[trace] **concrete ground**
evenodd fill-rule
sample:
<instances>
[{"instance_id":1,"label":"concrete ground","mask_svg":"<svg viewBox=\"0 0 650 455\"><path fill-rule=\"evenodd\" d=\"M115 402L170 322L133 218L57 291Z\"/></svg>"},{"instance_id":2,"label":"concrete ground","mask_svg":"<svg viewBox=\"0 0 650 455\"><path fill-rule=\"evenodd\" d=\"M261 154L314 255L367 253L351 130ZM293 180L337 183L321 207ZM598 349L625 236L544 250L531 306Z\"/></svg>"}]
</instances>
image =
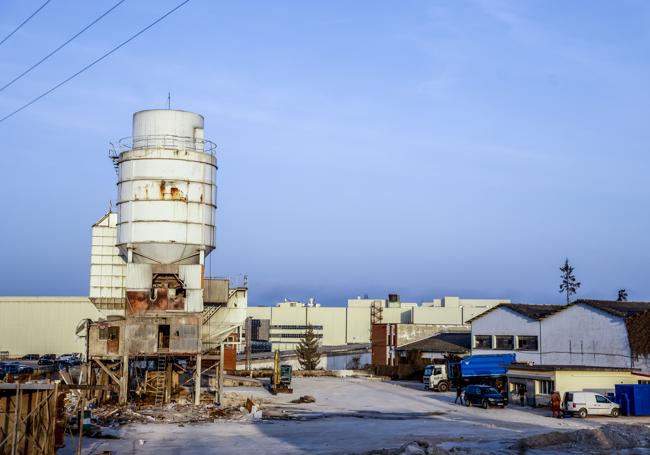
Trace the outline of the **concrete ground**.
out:
<instances>
[{"instance_id":1,"label":"concrete ground","mask_svg":"<svg viewBox=\"0 0 650 455\"><path fill-rule=\"evenodd\" d=\"M273 397L261 388L227 388L228 393L235 392L258 400L272 401L261 406L277 415L284 411L291 415L292 420L265 420L258 422L222 421L214 423L179 426L174 424L133 424L120 427L120 440L85 439L83 454L96 454L109 449L115 454L204 454L208 453L231 454L249 453L262 454L327 454L356 453L385 448L395 448L414 440L425 440L443 444L448 449L453 446L490 448L490 452L502 450L521 437L553 431L563 431L597 427L607 423L644 423L650 425L650 419L621 417L617 419L607 417L552 419L549 411L514 406L504 409L483 409L452 404L456 393L424 392L419 382L386 382L363 378L295 378L293 384L294 394ZM302 395L313 395L317 402L309 404L292 404L288 402ZM70 439L68 447L58 453L74 454L75 443Z\"/></svg>"}]
</instances>

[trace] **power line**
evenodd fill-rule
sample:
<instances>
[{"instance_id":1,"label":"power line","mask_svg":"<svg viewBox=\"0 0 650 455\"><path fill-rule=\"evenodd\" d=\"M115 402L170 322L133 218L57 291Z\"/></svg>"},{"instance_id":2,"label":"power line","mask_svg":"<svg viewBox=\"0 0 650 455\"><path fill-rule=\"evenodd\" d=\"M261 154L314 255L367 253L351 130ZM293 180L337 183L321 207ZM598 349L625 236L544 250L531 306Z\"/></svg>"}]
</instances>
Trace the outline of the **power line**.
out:
<instances>
[{"instance_id":1,"label":"power line","mask_svg":"<svg viewBox=\"0 0 650 455\"><path fill-rule=\"evenodd\" d=\"M21 28L31 19L47 5L52 0L46 0L43 4L26 19L8 35L1 41L0 40L0 45L1 45L6 41Z\"/></svg>"},{"instance_id":2,"label":"power line","mask_svg":"<svg viewBox=\"0 0 650 455\"><path fill-rule=\"evenodd\" d=\"M145 32L190 1L191 0L185 0L178 5L132 36L100 57L48 90L9 114L2 118L0 118L0 123L8 119L36 102L54 91L90 68L115 52L125 45Z\"/></svg>"},{"instance_id":3,"label":"power line","mask_svg":"<svg viewBox=\"0 0 650 455\"><path fill-rule=\"evenodd\" d=\"M22 73L6 84L0 88L0 93L4 90L26 75L38 66L44 62L64 47L98 22L116 8L122 3L127 0L121 0L97 18L76 34L62 44L26 70Z\"/></svg>"}]
</instances>

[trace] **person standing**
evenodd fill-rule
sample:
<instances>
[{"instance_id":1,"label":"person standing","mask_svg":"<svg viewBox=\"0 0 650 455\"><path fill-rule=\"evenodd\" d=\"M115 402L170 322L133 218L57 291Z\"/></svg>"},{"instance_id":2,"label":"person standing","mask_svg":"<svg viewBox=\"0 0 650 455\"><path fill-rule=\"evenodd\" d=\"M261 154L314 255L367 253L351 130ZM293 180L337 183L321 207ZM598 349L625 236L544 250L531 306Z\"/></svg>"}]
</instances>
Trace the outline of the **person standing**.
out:
<instances>
[{"instance_id":1,"label":"person standing","mask_svg":"<svg viewBox=\"0 0 650 455\"><path fill-rule=\"evenodd\" d=\"M463 405L464 403L462 393L463 393L463 389L461 384L457 384L456 389L456 398L454 402L456 404L460 399L460 404Z\"/></svg>"},{"instance_id":2,"label":"person standing","mask_svg":"<svg viewBox=\"0 0 650 455\"><path fill-rule=\"evenodd\" d=\"M520 403L520 406L525 406L526 398L526 387L522 385L522 386L519 387L518 391Z\"/></svg>"},{"instance_id":3,"label":"person standing","mask_svg":"<svg viewBox=\"0 0 650 455\"><path fill-rule=\"evenodd\" d=\"M560 418L562 417L561 406L561 399L560 395L558 391L554 391L551 395L550 402L550 404L552 412L552 417L555 418Z\"/></svg>"}]
</instances>

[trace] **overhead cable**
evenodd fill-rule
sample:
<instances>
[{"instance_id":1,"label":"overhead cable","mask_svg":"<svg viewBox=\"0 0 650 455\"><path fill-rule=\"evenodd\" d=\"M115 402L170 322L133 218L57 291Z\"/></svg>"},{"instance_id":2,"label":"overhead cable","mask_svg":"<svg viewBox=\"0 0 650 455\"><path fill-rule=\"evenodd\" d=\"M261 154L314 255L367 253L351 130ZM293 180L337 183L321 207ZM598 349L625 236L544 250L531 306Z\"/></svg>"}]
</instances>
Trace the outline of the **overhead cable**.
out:
<instances>
[{"instance_id":1,"label":"overhead cable","mask_svg":"<svg viewBox=\"0 0 650 455\"><path fill-rule=\"evenodd\" d=\"M33 70L52 56L83 33L94 25L102 19L126 0L120 0L114 5L109 9L73 36L66 41L30 67L0 88L0 93Z\"/></svg>"},{"instance_id":2,"label":"overhead cable","mask_svg":"<svg viewBox=\"0 0 650 455\"><path fill-rule=\"evenodd\" d=\"M46 0L43 4L26 19L4 38L0 41L0 45L1 45L6 41L21 28L39 12L52 0Z\"/></svg>"},{"instance_id":3,"label":"overhead cable","mask_svg":"<svg viewBox=\"0 0 650 455\"><path fill-rule=\"evenodd\" d=\"M124 46L145 32L190 1L191 0L185 0L147 26L142 29L132 36L112 49L67 78L45 92L30 101L12 112L1 118L0 117L0 122L3 122L41 99L92 67Z\"/></svg>"}]
</instances>

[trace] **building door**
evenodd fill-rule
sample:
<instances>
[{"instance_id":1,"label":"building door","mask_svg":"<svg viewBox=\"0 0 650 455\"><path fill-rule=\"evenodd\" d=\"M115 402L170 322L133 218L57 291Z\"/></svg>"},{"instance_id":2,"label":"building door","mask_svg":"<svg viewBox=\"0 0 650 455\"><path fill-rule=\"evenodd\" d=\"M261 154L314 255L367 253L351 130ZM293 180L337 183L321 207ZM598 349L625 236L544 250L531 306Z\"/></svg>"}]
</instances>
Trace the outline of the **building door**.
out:
<instances>
[{"instance_id":1,"label":"building door","mask_svg":"<svg viewBox=\"0 0 650 455\"><path fill-rule=\"evenodd\" d=\"M119 355L119 326L112 326L108 328L107 350L107 354L111 355Z\"/></svg>"},{"instance_id":2,"label":"building door","mask_svg":"<svg viewBox=\"0 0 650 455\"><path fill-rule=\"evenodd\" d=\"M164 350L168 350L170 341L170 325L162 324L158 326L158 351Z\"/></svg>"}]
</instances>

